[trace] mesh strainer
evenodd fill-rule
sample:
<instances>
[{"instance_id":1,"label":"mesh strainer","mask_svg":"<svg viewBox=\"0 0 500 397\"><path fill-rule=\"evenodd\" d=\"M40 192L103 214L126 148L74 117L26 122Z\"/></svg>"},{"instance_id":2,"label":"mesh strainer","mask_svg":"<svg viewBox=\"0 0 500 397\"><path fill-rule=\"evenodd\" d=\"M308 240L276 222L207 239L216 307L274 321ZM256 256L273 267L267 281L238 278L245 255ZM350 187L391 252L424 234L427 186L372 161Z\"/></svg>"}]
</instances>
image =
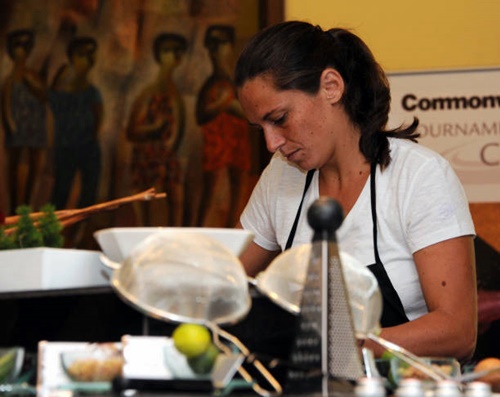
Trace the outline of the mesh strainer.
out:
<instances>
[{"instance_id":1,"label":"mesh strainer","mask_svg":"<svg viewBox=\"0 0 500 397\"><path fill-rule=\"evenodd\" d=\"M248 292L246 276L241 263L227 248L217 241L205 235L195 235L180 232L174 235L161 233L153 234L137 245L121 266L114 271L111 280L112 285L117 292L138 309L155 318L177 322L185 322L227 324L237 322L248 313L251 303Z\"/></svg>"},{"instance_id":2,"label":"mesh strainer","mask_svg":"<svg viewBox=\"0 0 500 397\"><path fill-rule=\"evenodd\" d=\"M235 323L247 315L251 305L246 274L239 259L220 242L206 235L181 232L177 233L156 233L149 236L136 246L122 264L115 263L103 256L103 263L114 268L111 278L111 284L115 291L127 302L143 313L161 320L204 324L213 331L215 343L227 354L231 354L230 348L219 341L219 336L229 341L240 350L242 354L250 360L251 353L237 338L221 329L219 325ZM260 362L254 359L251 363L256 367L276 391L271 392L260 387L242 366L238 370L243 378L253 385L254 390L265 396L281 392L281 386Z\"/></svg>"},{"instance_id":3,"label":"mesh strainer","mask_svg":"<svg viewBox=\"0 0 500 397\"><path fill-rule=\"evenodd\" d=\"M298 315L300 311L300 304L311 252L312 244L304 244L290 249L277 256L266 270L258 274L253 282L260 291L268 296L276 303L287 310ZM379 322L382 311L382 299L376 278L370 271L351 255L341 251L340 258L348 291L355 331L358 338L365 338L368 332L378 333L380 327Z\"/></svg>"}]
</instances>

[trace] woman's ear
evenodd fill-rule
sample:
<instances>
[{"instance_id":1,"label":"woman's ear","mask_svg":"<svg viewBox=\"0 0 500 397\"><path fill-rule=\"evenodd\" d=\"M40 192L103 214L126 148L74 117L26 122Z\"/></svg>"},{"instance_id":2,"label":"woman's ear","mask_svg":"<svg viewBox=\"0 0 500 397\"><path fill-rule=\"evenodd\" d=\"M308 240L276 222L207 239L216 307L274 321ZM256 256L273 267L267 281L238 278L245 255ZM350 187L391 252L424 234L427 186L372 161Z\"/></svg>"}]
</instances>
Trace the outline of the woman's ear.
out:
<instances>
[{"instance_id":1,"label":"woman's ear","mask_svg":"<svg viewBox=\"0 0 500 397\"><path fill-rule=\"evenodd\" d=\"M322 73L321 78L320 89L324 94L326 98L332 105L340 101L343 95L344 89L344 83L343 79L338 71L332 68L326 68Z\"/></svg>"}]
</instances>

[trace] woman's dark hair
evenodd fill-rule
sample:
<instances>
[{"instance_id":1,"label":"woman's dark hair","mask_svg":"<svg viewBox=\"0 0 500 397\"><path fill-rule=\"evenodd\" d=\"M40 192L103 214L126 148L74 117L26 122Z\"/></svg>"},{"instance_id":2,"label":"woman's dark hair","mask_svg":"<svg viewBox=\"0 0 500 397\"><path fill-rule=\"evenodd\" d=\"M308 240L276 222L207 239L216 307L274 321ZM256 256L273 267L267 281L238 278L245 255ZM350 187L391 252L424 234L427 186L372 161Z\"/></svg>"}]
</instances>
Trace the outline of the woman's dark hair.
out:
<instances>
[{"instance_id":1,"label":"woman's dark hair","mask_svg":"<svg viewBox=\"0 0 500 397\"><path fill-rule=\"evenodd\" d=\"M20 46L24 48L28 54L31 51L34 45L35 36L33 30L27 29L18 29L20 30L15 30L8 33L6 39L6 46L7 52L12 59L13 57L15 48ZM27 38L24 40L20 39Z\"/></svg>"},{"instance_id":2,"label":"woman's dark hair","mask_svg":"<svg viewBox=\"0 0 500 397\"><path fill-rule=\"evenodd\" d=\"M410 126L386 130L391 101L389 84L384 72L365 43L357 36L345 29L337 28L325 31L306 22L290 21L274 25L258 32L249 42L238 59L235 74L235 85L240 87L247 81L263 74L270 76L277 90L298 90L315 95L319 89L321 74L325 68L331 67L337 70L344 80L345 89L342 99L342 103L350 119L361 131L360 150L368 161L379 163L383 168L390 163L388 136L415 140L419 137L416 131L418 124L416 117Z\"/></svg>"},{"instance_id":3,"label":"woman's dark hair","mask_svg":"<svg viewBox=\"0 0 500 397\"><path fill-rule=\"evenodd\" d=\"M177 43L178 47L175 52L176 57L179 55L178 52L182 52L182 53L186 52L188 45L186 38L181 35L173 33L160 33L155 39L153 43L153 54L156 61L159 62L160 60L160 50L163 43L168 42L172 42Z\"/></svg>"},{"instance_id":4,"label":"woman's dark hair","mask_svg":"<svg viewBox=\"0 0 500 397\"><path fill-rule=\"evenodd\" d=\"M93 50L96 50L98 45L96 40L94 38L87 36L82 36L80 37L76 37L72 39L69 43L67 47L67 56L70 61L77 50L81 48L89 45L93 47Z\"/></svg>"}]
</instances>

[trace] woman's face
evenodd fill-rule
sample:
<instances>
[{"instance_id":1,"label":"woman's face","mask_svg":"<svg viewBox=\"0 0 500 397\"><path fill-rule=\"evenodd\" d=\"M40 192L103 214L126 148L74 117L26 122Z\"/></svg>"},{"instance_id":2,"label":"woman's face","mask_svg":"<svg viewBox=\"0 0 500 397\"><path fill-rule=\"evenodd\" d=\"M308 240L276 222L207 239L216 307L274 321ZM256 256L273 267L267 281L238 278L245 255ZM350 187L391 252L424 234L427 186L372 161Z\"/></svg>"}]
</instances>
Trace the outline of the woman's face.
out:
<instances>
[{"instance_id":1,"label":"woman's face","mask_svg":"<svg viewBox=\"0 0 500 397\"><path fill-rule=\"evenodd\" d=\"M27 58L31 51L32 45L33 44L30 37L28 35L24 35L16 38L14 42L13 47L12 55L14 60L23 61Z\"/></svg>"},{"instance_id":2,"label":"woman's face","mask_svg":"<svg viewBox=\"0 0 500 397\"><path fill-rule=\"evenodd\" d=\"M95 63L96 49L92 44L81 45L73 54L72 57L72 62L74 66L77 70L86 71L90 70Z\"/></svg>"},{"instance_id":3,"label":"woman's face","mask_svg":"<svg viewBox=\"0 0 500 397\"><path fill-rule=\"evenodd\" d=\"M177 42L173 41L166 41L161 44L159 51L159 63L164 66L171 67L178 66L181 62L183 58L185 51Z\"/></svg>"},{"instance_id":4,"label":"woman's face","mask_svg":"<svg viewBox=\"0 0 500 397\"><path fill-rule=\"evenodd\" d=\"M287 160L296 164L301 168L305 170L322 167L331 159L335 142L334 136L335 113L330 102L322 90L315 94L308 94L298 90L290 90L280 91L276 90L270 78L265 76L259 76L246 82L238 92L240 102L250 123L263 132L268 150L273 153L279 151Z\"/></svg>"},{"instance_id":5,"label":"woman's face","mask_svg":"<svg viewBox=\"0 0 500 397\"><path fill-rule=\"evenodd\" d=\"M224 60L230 58L231 58L233 50L233 46L231 42L224 42L219 44L217 47L216 53L216 57L220 59L220 60Z\"/></svg>"}]
</instances>

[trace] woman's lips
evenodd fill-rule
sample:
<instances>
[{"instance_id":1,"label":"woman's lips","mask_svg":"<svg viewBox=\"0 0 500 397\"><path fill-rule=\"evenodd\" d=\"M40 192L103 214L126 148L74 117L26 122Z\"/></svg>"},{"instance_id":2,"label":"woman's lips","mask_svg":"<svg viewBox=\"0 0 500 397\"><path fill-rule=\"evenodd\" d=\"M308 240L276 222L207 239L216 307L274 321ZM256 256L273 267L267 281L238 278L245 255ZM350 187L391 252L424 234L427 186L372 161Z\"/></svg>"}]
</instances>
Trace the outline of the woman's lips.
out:
<instances>
[{"instance_id":1,"label":"woman's lips","mask_svg":"<svg viewBox=\"0 0 500 397\"><path fill-rule=\"evenodd\" d=\"M282 152L283 156L288 160L291 161L293 161L294 157L296 157L296 155L299 151L299 149L298 149L291 152L287 153Z\"/></svg>"}]
</instances>

